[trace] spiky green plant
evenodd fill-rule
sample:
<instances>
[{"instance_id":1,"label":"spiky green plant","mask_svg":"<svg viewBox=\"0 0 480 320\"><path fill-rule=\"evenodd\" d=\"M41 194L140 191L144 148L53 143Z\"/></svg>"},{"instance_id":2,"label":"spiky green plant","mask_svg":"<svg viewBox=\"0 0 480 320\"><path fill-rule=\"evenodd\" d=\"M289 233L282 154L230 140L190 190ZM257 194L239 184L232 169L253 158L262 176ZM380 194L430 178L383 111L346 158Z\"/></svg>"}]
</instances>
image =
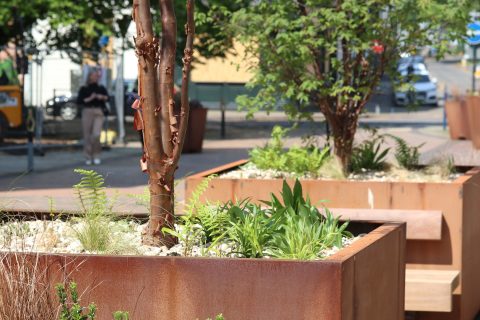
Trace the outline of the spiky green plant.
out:
<instances>
[{"instance_id":1,"label":"spiky green plant","mask_svg":"<svg viewBox=\"0 0 480 320\"><path fill-rule=\"evenodd\" d=\"M350 165L350 170L353 172L360 172L363 170L370 170L375 171L380 170L384 170L386 166L386 157L389 151L389 148L382 149L383 142L383 138L381 136L377 136L363 142L359 145L353 148L353 150Z\"/></svg>"},{"instance_id":2,"label":"spiky green plant","mask_svg":"<svg viewBox=\"0 0 480 320\"><path fill-rule=\"evenodd\" d=\"M353 236L345 230L349 223L340 224L338 218L335 219L329 211L326 212L325 216L320 213L316 206L312 205L308 197L304 198L302 187L297 179L292 190L284 180L280 201L276 196L272 195L270 202L266 202L270 209L269 214L275 222L275 226L277 226L277 231L272 238L269 251L270 255L281 258L307 260L319 258L323 250L333 246L342 247L342 238Z\"/></svg>"},{"instance_id":3,"label":"spiky green plant","mask_svg":"<svg viewBox=\"0 0 480 320\"><path fill-rule=\"evenodd\" d=\"M266 210L263 210L260 206L247 202L240 204L231 206L228 211L230 226L228 230L228 238L236 244L235 252L246 258L259 258L263 257L268 244L271 240L275 229L273 222L267 214Z\"/></svg>"}]
</instances>

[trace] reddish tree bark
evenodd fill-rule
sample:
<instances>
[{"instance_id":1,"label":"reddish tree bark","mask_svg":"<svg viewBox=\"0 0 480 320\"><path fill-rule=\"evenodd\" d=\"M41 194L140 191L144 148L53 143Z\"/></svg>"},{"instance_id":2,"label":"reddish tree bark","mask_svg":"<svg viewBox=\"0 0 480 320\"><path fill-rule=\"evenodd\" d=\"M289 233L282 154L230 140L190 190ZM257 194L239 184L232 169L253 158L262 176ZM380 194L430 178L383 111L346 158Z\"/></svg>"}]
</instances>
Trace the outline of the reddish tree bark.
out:
<instances>
[{"instance_id":1,"label":"reddish tree bark","mask_svg":"<svg viewBox=\"0 0 480 320\"><path fill-rule=\"evenodd\" d=\"M139 63L139 105L137 121L142 122L144 145L144 153L143 157L149 177L150 201L150 218L146 229L143 235L143 243L151 245L173 245L177 240L162 233L162 227L173 227L174 217L174 174L177 168L184 141L189 110L188 99L188 80L193 53L194 21L194 0L187 0L187 19L186 30L187 40L183 60L184 64L183 71L181 106L180 112L175 113L174 98L174 76L176 45L176 19L172 0L160 0L162 26L161 47L153 33L152 20L149 0L133 0L133 17L137 30L135 45Z\"/></svg>"}]
</instances>

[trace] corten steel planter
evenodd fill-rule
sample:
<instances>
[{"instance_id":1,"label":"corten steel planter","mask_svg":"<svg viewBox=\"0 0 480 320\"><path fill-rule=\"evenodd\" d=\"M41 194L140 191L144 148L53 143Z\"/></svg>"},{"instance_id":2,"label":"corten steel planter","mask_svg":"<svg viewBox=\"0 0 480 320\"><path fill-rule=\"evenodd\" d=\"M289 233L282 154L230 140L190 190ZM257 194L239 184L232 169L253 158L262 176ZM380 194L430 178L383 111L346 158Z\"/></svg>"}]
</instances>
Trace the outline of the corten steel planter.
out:
<instances>
[{"instance_id":1,"label":"corten steel planter","mask_svg":"<svg viewBox=\"0 0 480 320\"><path fill-rule=\"evenodd\" d=\"M477 149L480 149L480 96L466 96L465 98L467 110L469 125L471 138L473 146Z\"/></svg>"},{"instance_id":2,"label":"corten steel planter","mask_svg":"<svg viewBox=\"0 0 480 320\"><path fill-rule=\"evenodd\" d=\"M448 122L450 137L452 140L465 139L469 140L471 137L470 130L470 126L467 113L467 107L466 102L464 98L460 98L452 100L447 100L445 103L445 109Z\"/></svg>"},{"instance_id":3,"label":"corten steel planter","mask_svg":"<svg viewBox=\"0 0 480 320\"><path fill-rule=\"evenodd\" d=\"M407 269L418 269L455 270L460 271L460 281L454 292L452 312L443 313L418 313L416 319L433 319L472 320L480 309L480 225L480 168L473 168L452 182L393 182L330 180L301 180L304 193L308 194L313 203L323 200L328 201L324 204L330 208L361 208L417 210L440 210L443 216L440 240L407 240L406 255ZM269 193L273 190L281 190L282 179L225 179L215 178L210 181L208 190L203 194L202 200L217 201L224 201L249 198L255 201L269 199ZM247 161L243 160L191 176L186 179L186 200L204 177L232 170ZM288 184L292 185L294 181L290 180Z\"/></svg>"},{"instance_id":4,"label":"corten steel planter","mask_svg":"<svg viewBox=\"0 0 480 320\"><path fill-rule=\"evenodd\" d=\"M119 310L128 311L132 319L164 320L205 319L221 313L229 320L273 319L280 320L304 319L385 320L403 319L405 224L388 223L381 225L368 225L370 233L323 261L294 261L270 259L229 259L162 257L74 255L40 254L40 265L48 269L49 281L53 284L64 279L64 275L78 283L79 292L87 291L82 297L82 306L94 301L99 308L99 319L111 319L112 312ZM36 254L26 254L35 260Z\"/></svg>"},{"instance_id":5,"label":"corten steel planter","mask_svg":"<svg viewBox=\"0 0 480 320\"><path fill-rule=\"evenodd\" d=\"M207 114L208 109L201 107L197 107L195 108L191 108L189 113L187 130L184 145L182 151L184 153L197 153L202 152L203 142L206 128Z\"/></svg>"}]
</instances>

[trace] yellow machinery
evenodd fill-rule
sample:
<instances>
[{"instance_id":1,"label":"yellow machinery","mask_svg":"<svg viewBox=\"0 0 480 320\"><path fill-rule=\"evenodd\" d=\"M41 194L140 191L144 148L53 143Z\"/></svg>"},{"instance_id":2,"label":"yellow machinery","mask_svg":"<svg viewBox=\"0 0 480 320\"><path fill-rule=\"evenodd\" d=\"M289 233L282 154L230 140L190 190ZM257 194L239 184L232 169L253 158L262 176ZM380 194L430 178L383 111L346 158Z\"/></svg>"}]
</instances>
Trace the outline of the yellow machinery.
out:
<instances>
[{"instance_id":1,"label":"yellow machinery","mask_svg":"<svg viewBox=\"0 0 480 320\"><path fill-rule=\"evenodd\" d=\"M20 86L16 85L7 85L5 86L0 86L0 140L8 129L16 128L22 125L24 118L22 112L22 98Z\"/></svg>"}]
</instances>

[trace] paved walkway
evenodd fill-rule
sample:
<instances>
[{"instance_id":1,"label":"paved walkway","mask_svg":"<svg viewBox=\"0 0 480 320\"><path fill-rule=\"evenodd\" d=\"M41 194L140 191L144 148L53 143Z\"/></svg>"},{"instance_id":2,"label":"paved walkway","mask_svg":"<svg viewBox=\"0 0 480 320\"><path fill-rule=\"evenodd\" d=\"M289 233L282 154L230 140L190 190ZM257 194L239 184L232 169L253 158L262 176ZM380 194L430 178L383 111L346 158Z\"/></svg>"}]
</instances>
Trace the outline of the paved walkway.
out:
<instances>
[{"instance_id":1,"label":"paved walkway","mask_svg":"<svg viewBox=\"0 0 480 320\"><path fill-rule=\"evenodd\" d=\"M79 175L72 172L76 168L84 168L82 153L78 147L53 151L47 151L44 157L35 156L35 172L25 173L27 161L25 155L18 155L0 152L0 209L24 211L46 212L50 211L52 200L55 210L66 211L76 210L78 206L72 188L79 180ZM176 188L178 200L183 200L183 177L204 170L229 162L248 157L248 150L255 146L264 144L267 140L272 127L277 123L287 122L282 114L274 113L272 117L261 115L257 121L244 121L243 115L232 112L227 113L227 135L225 139L219 139L219 112L210 112L206 138L203 153L182 155L179 168L176 175L179 183ZM436 157L444 155L453 155L457 165L480 165L480 151L473 149L469 141L449 141L448 133L440 126L442 114L441 108L424 110L413 113L397 113L393 115L370 115L363 117L362 124L381 126L379 131L392 133L405 139L413 145L425 144L422 148L422 162L426 163ZM117 145L102 154L103 164L92 168L104 175L110 193L119 193L116 210L120 212L145 213L146 208L137 204L130 194L143 194L148 178L139 169L138 161L140 154L140 142L131 142L124 146ZM302 124L286 142L286 146L301 142L301 137L312 129L312 124ZM324 137L323 125L317 125L316 133L321 141ZM358 140L366 138L365 131L359 131ZM319 121L322 116L316 115Z\"/></svg>"}]
</instances>

